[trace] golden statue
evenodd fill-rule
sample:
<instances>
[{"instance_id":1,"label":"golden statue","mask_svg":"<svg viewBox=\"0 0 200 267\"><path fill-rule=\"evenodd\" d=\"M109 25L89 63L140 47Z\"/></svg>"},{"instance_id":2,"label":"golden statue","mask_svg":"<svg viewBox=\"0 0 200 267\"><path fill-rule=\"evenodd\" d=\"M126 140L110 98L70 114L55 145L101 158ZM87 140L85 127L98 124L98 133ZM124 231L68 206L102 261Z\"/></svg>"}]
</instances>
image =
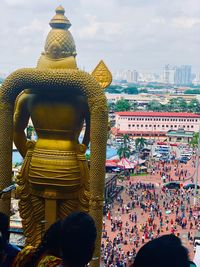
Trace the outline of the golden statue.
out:
<instances>
[{"instance_id":1,"label":"golden statue","mask_svg":"<svg viewBox=\"0 0 200 267\"><path fill-rule=\"evenodd\" d=\"M103 89L111 83L112 77L102 60L91 75L78 69L75 61L76 51L73 38L68 29L71 25L69 21L64 15L64 10L60 5L56 10L56 14L50 22L51 30L48 34L44 50L39 60L36 68L22 69L16 71L7 78L1 88L0 95L0 146L1 150L0 159L0 190L11 184L12 153L12 137L16 146L24 159L22 168L17 178L18 185L17 192L20 199L19 206L22 223L27 244L36 245L40 242L45 223L45 229L57 219L65 216L75 210L82 210L90 213L95 220L98 231L98 236L92 265L99 266L102 223L102 217L105 171L105 160L108 116L106 100ZM30 117L38 137L37 142L27 142L24 131L28 124ZM0 200L0 210L9 213L10 198ZM90 141L91 147L90 171L85 158L85 153ZM85 130L83 140L79 144L79 136L85 124Z\"/></svg>"}]
</instances>

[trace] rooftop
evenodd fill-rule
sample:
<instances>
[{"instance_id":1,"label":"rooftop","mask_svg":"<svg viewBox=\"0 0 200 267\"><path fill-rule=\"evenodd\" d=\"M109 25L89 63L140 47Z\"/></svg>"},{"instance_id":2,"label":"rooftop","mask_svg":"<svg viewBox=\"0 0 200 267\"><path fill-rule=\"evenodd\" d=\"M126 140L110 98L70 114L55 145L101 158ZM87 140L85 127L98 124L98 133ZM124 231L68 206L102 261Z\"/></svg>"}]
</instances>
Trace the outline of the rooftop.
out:
<instances>
[{"instance_id":1,"label":"rooftop","mask_svg":"<svg viewBox=\"0 0 200 267\"><path fill-rule=\"evenodd\" d=\"M190 131L184 131L176 130L178 131L169 130L166 134L166 136L173 137L173 136L176 137L191 137L191 139L194 135L194 132Z\"/></svg>"},{"instance_id":2,"label":"rooftop","mask_svg":"<svg viewBox=\"0 0 200 267\"><path fill-rule=\"evenodd\" d=\"M142 111L130 112L124 111L122 112L116 112L117 115L122 116L132 116L155 117L177 117L194 118L200 118L200 114L189 113L185 112L162 112Z\"/></svg>"}]
</instances>

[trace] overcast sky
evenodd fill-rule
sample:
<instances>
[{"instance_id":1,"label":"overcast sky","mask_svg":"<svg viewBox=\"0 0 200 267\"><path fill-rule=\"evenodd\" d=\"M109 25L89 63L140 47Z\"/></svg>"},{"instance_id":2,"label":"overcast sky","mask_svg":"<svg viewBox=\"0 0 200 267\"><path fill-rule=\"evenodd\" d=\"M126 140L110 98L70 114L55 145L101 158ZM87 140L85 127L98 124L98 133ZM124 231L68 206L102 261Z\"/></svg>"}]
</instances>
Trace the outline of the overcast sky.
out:
<instances>
[{"instance_id":1,"label":"overcast sky","mask_svg":"<svg viewBox=\"0 0 200 267\"><path fill-rule=\"evenodd\" d=\"M45 43L45 39L50 28L48 23L55 13L54 10L60 3L66 9L66 15L72 24L71 31L74 37L78 53L77 60L80 67L84 67L89 71L93 69L101 58L103 59L111 70L124 69L135 69L139 71L150 72L160 72L163 66L168 63L173 65L188 64L192 65L194 71L200 71L200 0L85 0L0 0L0 31L1 35L0 44L0 73L7 73L21 67L31 67L35 66Z\"/></svg>"}]
</instances>

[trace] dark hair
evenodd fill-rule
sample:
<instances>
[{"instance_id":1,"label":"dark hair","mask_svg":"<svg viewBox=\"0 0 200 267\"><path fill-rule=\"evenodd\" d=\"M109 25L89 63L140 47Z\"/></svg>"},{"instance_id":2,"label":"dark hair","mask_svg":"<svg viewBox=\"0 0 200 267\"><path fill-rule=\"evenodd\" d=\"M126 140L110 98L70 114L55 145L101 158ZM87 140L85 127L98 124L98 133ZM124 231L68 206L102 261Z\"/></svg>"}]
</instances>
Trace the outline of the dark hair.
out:
<instances>
[{"instance_id":1,"label":"dark hair","mask_svg":"<svg viewBox=\"0 0 200 267\"><path fill-rule=\"evenodd\" d=\"M2 238L4 241L8 241L9 239L9 217L5 214L1 212L0 213L0 230L2 237Z\"/></svg>"},{"instance_id":2,"label":"dark hair","mask_svg":"<svg viewBox=\"0 0 200 267\"><path fill-rule=\"evenodd\" d=\"M60 256L60 244L61 236L60 238L61 230L61 220L58 220L58 221L51 225L47 231L45 233L40 244L33 255L30 261L29 261L23 266L26 267L34 267L36 263L40 258L43 253L47 253L58 257Z\"/></svg>"},{"instance_id":3,"label":"dark hair","mask_svg":"<svg viewBox=\"0 0 200 267\"><path fill-rule=\"evenodd\" d=\"M82 267L86 265L92 258L95 246L95 242L97 234L96 229L95 223L92 217L86 213L82 212L76 212L71 214L64 219L62 229L61 250L62 254L62 258L65 264L69 265L71 267Z\"/></svg>"},{"instance_id":4,"label":"dark hair","mask_svg":"<svg viewBox=\"0 0 200 267\"><path fill-rule=\"evenodd\" d=\"M0 231L0 266L3 266L1 264L3 263L5 252L5 243L2 236L2 234Z\"/></svg>"},{"instance_id":5,"label":"dark hair","mask_svg":"<svg viewBox=\"0 0 200 267\"><path fill-rule=\"evenodd\" d=\"M189 262L188 253L187 249L183 246L180 239L174 235L170 234L172 235L164 235L151 241L146 244L139 250L137 254L134 262L133 267L170 267L189 267Z\"/></svg>"}]
</instances>

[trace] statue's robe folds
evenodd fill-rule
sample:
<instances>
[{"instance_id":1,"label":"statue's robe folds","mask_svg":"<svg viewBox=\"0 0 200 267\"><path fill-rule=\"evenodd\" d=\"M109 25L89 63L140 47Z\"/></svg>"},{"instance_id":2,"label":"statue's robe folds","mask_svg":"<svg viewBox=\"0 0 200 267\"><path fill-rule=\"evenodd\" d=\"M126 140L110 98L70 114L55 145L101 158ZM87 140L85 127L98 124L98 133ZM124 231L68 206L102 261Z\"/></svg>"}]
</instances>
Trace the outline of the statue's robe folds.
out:
<instances>
[{"instance_id":1,"label":"statue's robe folds","mask_svg":"<svg viewBox=\"0 0 200 267\"><path fill-rule=\"evenodd\" d=\"M21 170L17 177L17 181L19 186L17 190L20 197L19 206L20 214L23 220L22 220L24 232L27 238L26 243L28 244L37 245L41 238L41 232L43 231L45 220L45 200L49 199L57 201L57 217L62 219L68 214L76 210L88 212L89 210L89 174L88 165L85 159L85 153L81 151L83 147L82 145L77 145L77 151L65 151L47 150L34 148L34 143L29 143L30 148L27 153Z\"/></svg>"}]
</instances>

